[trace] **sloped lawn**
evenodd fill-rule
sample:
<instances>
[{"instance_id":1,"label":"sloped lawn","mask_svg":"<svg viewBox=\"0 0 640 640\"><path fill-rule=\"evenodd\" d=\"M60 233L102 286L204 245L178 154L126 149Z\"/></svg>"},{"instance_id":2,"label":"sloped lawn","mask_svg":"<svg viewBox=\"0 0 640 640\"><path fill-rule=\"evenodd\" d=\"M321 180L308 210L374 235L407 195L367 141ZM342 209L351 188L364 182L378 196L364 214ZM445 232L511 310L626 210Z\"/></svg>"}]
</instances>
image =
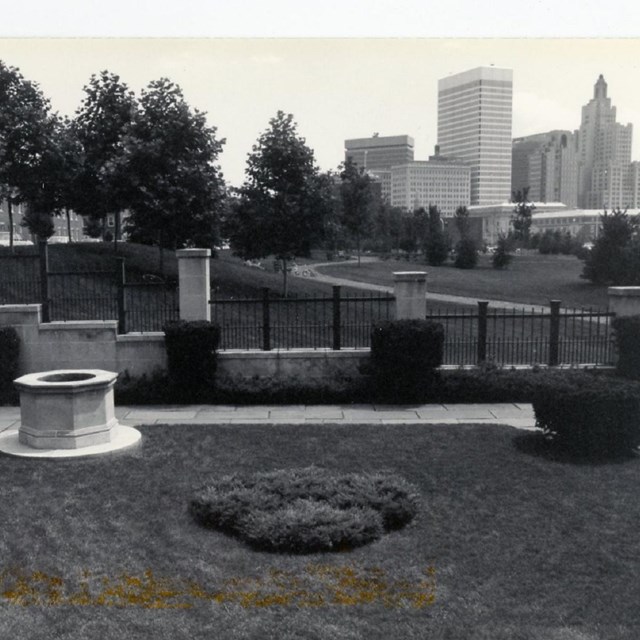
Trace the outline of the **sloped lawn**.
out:
<instances>
[{"instance_id":1,"label":"sloped lawn","mask_svg":"<svg viewBox=\"0 0 640 640\"><path fill-rule=\"evenodd\" d=\"M2 456L0 513L2 572L0 595L0 638L99 638L350 639L406 638L591 640L637 638L640 627L640 556L638 544L640 462L636 459L612 464L591 465L554 461L530 447L529 434L500 426L337 426L333 425L221 426L145 426L139 449L107 457L43 462ZM291 556L253 551L238 540L196 525L187 511L189 497L212 476L313 465L345 472L393 471L418 487L423 498L417 518L405 528L351 552Z\"/></svg>"}]
</instances>

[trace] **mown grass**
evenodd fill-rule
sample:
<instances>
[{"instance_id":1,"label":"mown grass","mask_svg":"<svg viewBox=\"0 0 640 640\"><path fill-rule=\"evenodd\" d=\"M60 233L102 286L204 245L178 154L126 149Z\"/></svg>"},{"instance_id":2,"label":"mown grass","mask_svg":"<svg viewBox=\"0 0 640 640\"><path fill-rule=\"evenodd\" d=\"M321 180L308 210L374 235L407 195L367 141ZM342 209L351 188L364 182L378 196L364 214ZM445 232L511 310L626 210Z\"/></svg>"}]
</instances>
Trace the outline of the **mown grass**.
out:
<instances>
[{"instance_id":1,"label":"mown grass","mask_svg":"<svg viewBox=\"0 0 640 640\"><path fill-rule=\"evenodd\" d=\"M639 460L607 465L568 464L525 452L528 435L500 426L291 426L190 426L143 426L144 439L138 450L108 457L47 462L4 457L0 469L3 494L0 509L3 584L0 593L0 637L24 639L106 637L259 639L264 638L361 639L396 638L475 639L635 640L640 625L637 538L640 503L637 499ZM242 543L194 524L186 509L191 492L212 476L312 465L349 472L394 471L419 488L422 496L419 515L408 527L350 553L300 557L251 551Z\"/></svg>"},{"instance_id":2,"label":"mown grass","mask_svg":"<svg viewBox=\"0 0 640 640\"><path fill-rule=\"evenodd\" d=\"M429 292L471 297L476 300L490 299L529 304L548 305L550 299L560 299L564 307L583 307L606 308L608 303L606 287L594 285L580 278L583 262L573 256L547 256L528 252L514 256L508 268L501 270L492 268L491 256L481 255L477 267L470 270L458 269L450 265L435 267L411 262L392 260L373 262L363 262L360 267L353 263L321 267L319 271L328 275L364 282L393 286L393 271L426 270Z\"/></svg>"}]
</instances>

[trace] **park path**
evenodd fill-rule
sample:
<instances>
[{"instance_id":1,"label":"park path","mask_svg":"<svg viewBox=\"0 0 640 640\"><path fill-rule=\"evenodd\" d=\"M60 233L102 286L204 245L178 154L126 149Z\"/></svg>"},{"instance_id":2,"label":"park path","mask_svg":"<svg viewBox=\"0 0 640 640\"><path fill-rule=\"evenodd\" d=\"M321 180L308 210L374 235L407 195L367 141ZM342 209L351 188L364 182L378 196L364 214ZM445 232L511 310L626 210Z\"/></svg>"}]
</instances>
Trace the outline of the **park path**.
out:
<instances>
[{"instance_id":1,"label":"park path","mask_svg":"<svg viewBox=\"0 0 640 640\"><path fill-rule=\"evenodd\" d=\"M526 312L547 313L551 310L548 306L528 304L483 298L451 295L447 294L436 293L429 291L427 281L427 305L432 302L450 303L476 307L478 300L485 300L489 302L490 307L496 309L523 310ZM363 282L331 276L318 271L319 268L341 264L353 264L353 260L319 263L306 266L313 274L315 280L329 284L355 288L364 290L385 293L393 293L393 287ZM378 262L378 258L362 257L360 262Z\"/></svg>"}]
</instances>

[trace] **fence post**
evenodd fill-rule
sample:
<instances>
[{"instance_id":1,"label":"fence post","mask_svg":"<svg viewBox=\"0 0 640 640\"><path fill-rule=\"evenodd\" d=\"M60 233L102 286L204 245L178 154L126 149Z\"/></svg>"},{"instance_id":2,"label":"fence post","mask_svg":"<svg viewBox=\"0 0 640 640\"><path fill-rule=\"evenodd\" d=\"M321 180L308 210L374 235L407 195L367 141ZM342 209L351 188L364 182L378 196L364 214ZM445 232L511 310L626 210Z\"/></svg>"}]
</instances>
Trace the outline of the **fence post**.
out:
<instances>
[{"instance_id":1,"label":"fence post","mask_svg":"<svg viewBox=\"0 0 640 640\"><path fill-rule=\"evenodd\" d=\"M333 350L341 350L341 287L336 285L337 286L333 286Z\"/></svg>"},{"instance_id":2,"label":"fence post","mask_svg":"<svg viewBox=\"0 0 640 640\"><path fill-rule=\"evenodd\" d=\"M396 319L425 319L426 315L426 299L427 287L426 280L427 272L393 272L394 278L394 293L396 300Z\"/></svg>"},{"instance_id":3,"label":"fence post","mask_svg":"<svg viewBox=\"0 0 640 640\"><path fill-rule=\"evenodd\" d=\"M488 301L478 301L478 314L477 361L478 365L486 361L487 326L487 317Z\"/></svg>"},{"instance_id":4,"label":"fence post","mask_svg":"<svg viewBox=\"0 0 640 640\"><path fill-rule=\"evenodd\" d=\"M48 246L46 240L40 239L38 241L39 264L40 276L40 296L42 320L44 322L50 322L50 310L49 289L48 270L49 272L48 257Z\"/></svg>"},{"instance_id":5,"label":"fence post","mask_svg":"<svg viewBox=\"0 0 640 640\"><path fill-rule=\"evenodd\" d=\"M262 306L263 308L263 350L267 351L271 350L270 331L270 316L269 293L269 288L264 287L263 292Z\"/></svg>"},{"instance_id":6,"label":"fence post","mask_svg":"<svg viewBox=\"0 0 640 640\"><path fill-rule=\"evenodd\" d=\"M179 284L179 307L180 319L184 320L195 321L201 320L210 321L211 313L209 301L210 291L210 263L211 249L191 248L175 251L178 262Z\"/></svg>"},{"instance_id":7,"label":"fence post","mask_svg":"<svg viewBox=\"0 0 640 640\"><path fill-rule=\"evenodd\" d=\"M557 366L559 363L559 351L560 307L561 301L557 300L550 300L550 326L549 349L549 357L548 362L549 366Z\"/></svg>"},{"instance_id":8,"label":"fence post","mask_svg":"<svg viewBox=\"0 0 640 640\"><path fill-rule=\"evenodd\" d=\"M127 332L126 327L126 309L125 286L125 279L126 275L125 268L125 257L116 257L116 271L115 273L117 289L117 302L118 324L118 334L124 334Z\"/></svg>"}]
</instances>

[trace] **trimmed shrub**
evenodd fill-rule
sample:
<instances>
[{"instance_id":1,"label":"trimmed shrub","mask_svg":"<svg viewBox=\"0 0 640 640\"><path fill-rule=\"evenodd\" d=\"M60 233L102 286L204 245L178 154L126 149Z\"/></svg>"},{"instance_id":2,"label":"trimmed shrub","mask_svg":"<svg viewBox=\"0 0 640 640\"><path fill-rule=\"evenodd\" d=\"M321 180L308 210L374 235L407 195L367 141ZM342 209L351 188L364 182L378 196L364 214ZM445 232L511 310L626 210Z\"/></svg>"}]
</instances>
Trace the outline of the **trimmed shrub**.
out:
<instances>
[{"instance_id":1,"label":"trimmed shrub","mask_svg":"<svg viewBox=\"0 0 640 640\"><path fill-rule=\"evenodd\" d=\"M630 316L628 317L619 317L614 319L612 324L616 343L618 358L616 370L619 375L633 379L640 379L640 316Z\"/></svg>"},{"instance_id":2,"label":"trimmed shrub","mask_svg":"<svg viewBox=\"0 0 640 640\"><path fill-rule=\"evenodd\" d=\"M498 238L496 249L492 258L492 264L494 268L499 269L506 268L510 263L513 256L509 253L510 247L509 239L503 235Z\"/></svg>"},{"instance_id":3,"label":"trimmed shrub","mask_svg":"<svg viewBox=\"0 0 640 640\"><path fill-rule=\"evenodd\" d=\"M214 388L217 363L217 357L216 350L219 344L220 334L219 326L213 323L205 321L180 321L167 322L164 327L169 379L176 391L187 401L193 401L202 399Z\"/></svg>"},{"instance_id":4,"label":"trimmed shrub","mask_svg":"<svg viewBox=\"0 0 640 640\"><path fill-rule=\"evenodd\" d=\"M14 327L0 327L0 404L10 403L13 404L17 399L17 393L12 382L18 375L18 363L20 351L20 338Z\"/></svg>"},{"instance_id":5,"label":"trimmed shrub","mask_svg":"<svg viewBox=\"0 0 640 640\"><path fill-rule=\"evenodd\" d=\"M387 473L365 474L342 474L314 467L246 475L225 476L200 489L190 501L189 510L198 523L237 537L258 550L295 553L311 553L321 551L340 551L364 545L377 539L385 532L403 527L414 518L418 511L419 497L415 488L399 477Z\"/></svg>"},{"instance_id":6,"label":"trimmed shrub","mask_svg":"<svg viewBox=\"0 0 640 640\"><path fill-rule=\"evenodd\" d=\"M425 320L399 320L383 322L374 325L371 338L371 372L376 394L385 399L397 402L409 402L418 401L424 397L425 389L437 379L437 368L442 364L444 343L444 330L441 324Z\"/></svg>"},{"instance_id":7,"label":"trimmed shrub","mask_svg":"<svg viewBox=\"0 0 640 640\"><path fill-rule=\"evenodd\" d=\"M578 457L607 458L630 454L640 443L640 384L606 376L591 376L583 374L541 386L534 394L532 401L538 427L561 449Z\"/></svg>"}]
</instances>

